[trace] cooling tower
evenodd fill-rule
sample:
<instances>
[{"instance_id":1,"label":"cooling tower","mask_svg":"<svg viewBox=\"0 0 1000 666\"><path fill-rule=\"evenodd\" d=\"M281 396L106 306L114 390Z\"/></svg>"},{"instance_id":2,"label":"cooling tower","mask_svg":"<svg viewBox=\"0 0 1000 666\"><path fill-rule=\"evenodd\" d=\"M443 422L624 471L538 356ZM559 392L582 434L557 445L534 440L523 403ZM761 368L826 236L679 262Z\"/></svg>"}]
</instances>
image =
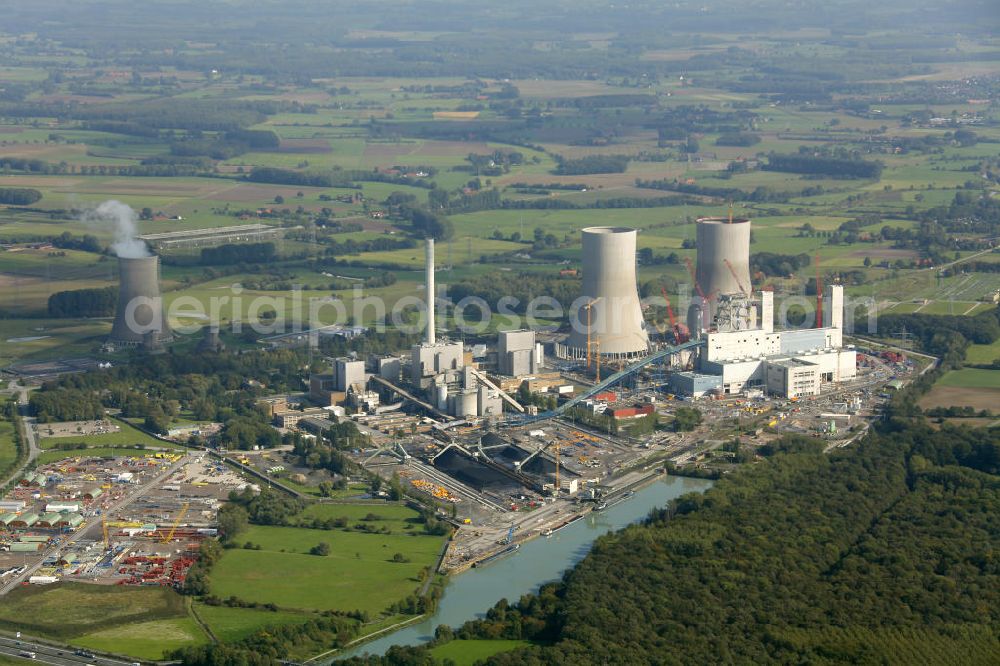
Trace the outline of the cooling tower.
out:
<instances>
[{"instance_id":1,"label":"cooling tower","mask_svg":"<svg viewBox=\"0 0 1000 666\"><path fill-rule=\"evenodd\" d=\"M716 312L719 294L740 294L751 290L749 263L751 221L746 218L698 218L696 226L696 243L697 253L696 278L699 286L708 299L704 320L706 324L713 321Z\"/></svg>"},{"instance_id":2,"label":"cooling tower","mask_svg":"<svg viewBox=\"0 0 1000 666\"><path fill-rule=\"evenodd\" d=\"M582 230L583 303L591 303L590 324L592 352L615 358L642 355L648 351L648 341L639 300L636 281L636 229L620 227L590 227ZM573 330L566 342L575 357L586 356L588 315L587 308L581 304L571 318Z\"/></svg>"},{"instance_id":3,"label":"cooling tower","mask_svg":"<svg viewBox=\"0 0 1000 666\"><path fill-rule=\"evenodd\" d=\"M701 218L697 220L696 233L697 261L696 277L701 288L713 301L718 294L739 294L744 289L750 290L749 256L751 222L747 218L734 218L731 222L726 218ZM733 270L726 266L726 260Z\"/></svg>"},{"instance_id":4,"label":"cooling tower","mask_svg":"<svg viewBox=\"0 0 1000 666\"><path fill-rule=\"evenodd\" d=\"M159 259L155 256L132 258L119 257L119 296L112 331L108 342L121 346L137 346L156 347L172 338L165 315L159 288Z\"/></svg>"}]
</instances>

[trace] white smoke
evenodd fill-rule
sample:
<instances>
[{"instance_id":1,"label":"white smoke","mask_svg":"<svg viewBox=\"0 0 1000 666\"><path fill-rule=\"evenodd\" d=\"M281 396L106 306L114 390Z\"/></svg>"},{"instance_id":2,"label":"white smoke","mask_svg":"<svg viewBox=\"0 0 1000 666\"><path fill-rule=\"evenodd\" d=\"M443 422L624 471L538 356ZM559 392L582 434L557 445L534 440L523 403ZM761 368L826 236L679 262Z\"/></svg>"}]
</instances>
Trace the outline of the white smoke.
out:
<instances>
[{"instance_id":1,"label":"white smoke","mask_svg":"<svg viewBox=\"0 0 1000 666\"><path fill-rule=\"evenodd\" d=\"M102 203L92 210L86 211L83 216L84 223L111 230L115 239L111 246L116 256L123 258L135 258L151 256L146 243L138 238L137 221L138 217L135 211L128 205L116 200L109 200Z\"/></svg>"}]
</instances>

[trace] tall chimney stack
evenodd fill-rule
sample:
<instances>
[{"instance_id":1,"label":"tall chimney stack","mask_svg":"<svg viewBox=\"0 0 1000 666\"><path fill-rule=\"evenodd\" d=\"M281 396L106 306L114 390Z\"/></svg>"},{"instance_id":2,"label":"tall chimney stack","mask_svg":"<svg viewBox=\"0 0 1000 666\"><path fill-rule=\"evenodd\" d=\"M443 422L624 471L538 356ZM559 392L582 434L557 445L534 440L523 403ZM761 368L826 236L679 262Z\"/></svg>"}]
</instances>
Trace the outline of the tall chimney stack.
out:
<instances>
[{"instance_id":1,"label":"tall chimney stack","mask_svg":"<svg viewBox=\"0 0 1000 666\"><path fill-rule=\"evenodd\" d=\"M435 261L434 252L434 239L429 237L426 241L426 289L427 321L426 342L429 346L435 344L435 299L436 301L434 266Z\"/></svg>"}]
</instances>

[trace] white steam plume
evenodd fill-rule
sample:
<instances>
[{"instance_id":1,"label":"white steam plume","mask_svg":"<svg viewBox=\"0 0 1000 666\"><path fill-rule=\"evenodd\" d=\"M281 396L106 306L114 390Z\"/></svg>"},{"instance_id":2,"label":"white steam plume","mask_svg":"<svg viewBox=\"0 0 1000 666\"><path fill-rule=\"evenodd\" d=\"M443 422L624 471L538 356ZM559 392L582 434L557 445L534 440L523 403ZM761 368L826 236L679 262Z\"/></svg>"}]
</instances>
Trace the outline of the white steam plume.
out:
<instances>
[{"instance_id":1,"label":"white steam plume","mask_svg":"<svg viewBox=\"0 0 1000 666\"><path fill-rule=\"evenodd\" d=\"M117 200L109 200L102 203L94 209L85 212L83 218L85 223L112 230L115 240L110 247L119 258L135 258L151 256L149 250L145 242L138 238L137 221L137 214L131 207Z\"/></svg>"}]
</instances>

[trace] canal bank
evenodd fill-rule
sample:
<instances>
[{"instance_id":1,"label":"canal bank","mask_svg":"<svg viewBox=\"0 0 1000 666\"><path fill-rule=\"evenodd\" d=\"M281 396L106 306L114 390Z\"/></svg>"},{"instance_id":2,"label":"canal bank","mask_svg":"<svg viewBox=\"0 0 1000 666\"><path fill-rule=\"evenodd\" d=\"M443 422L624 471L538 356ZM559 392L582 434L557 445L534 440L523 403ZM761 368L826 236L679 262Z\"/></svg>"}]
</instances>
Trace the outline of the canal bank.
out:
<instances>
[{"instance_id":1,"label":"canal bank","mask_svg":"<svg viewBox=\"0 0 1000 666\"><path fill-rule=\"evenodd\" d=\"M418 622L371 641L316 662L326 664L336 660L366 653L382 654L393 645L413 645L425 643L433 639L434 629L441 623L456 627L483 614L503 597L514 603L521 595L533 592L542 584L558 579L564 571L576 564L588 553L594 540L604 534L644 519L652 509L664 506L669 501L689 492L703 492L714 484L710 480L664 476L641 488L624 500L598 512L591 512L548 537L537 538L525 543L516 551L487 565L466 571L450 578L434 613Z\"/></svg>"}]
</instances>

